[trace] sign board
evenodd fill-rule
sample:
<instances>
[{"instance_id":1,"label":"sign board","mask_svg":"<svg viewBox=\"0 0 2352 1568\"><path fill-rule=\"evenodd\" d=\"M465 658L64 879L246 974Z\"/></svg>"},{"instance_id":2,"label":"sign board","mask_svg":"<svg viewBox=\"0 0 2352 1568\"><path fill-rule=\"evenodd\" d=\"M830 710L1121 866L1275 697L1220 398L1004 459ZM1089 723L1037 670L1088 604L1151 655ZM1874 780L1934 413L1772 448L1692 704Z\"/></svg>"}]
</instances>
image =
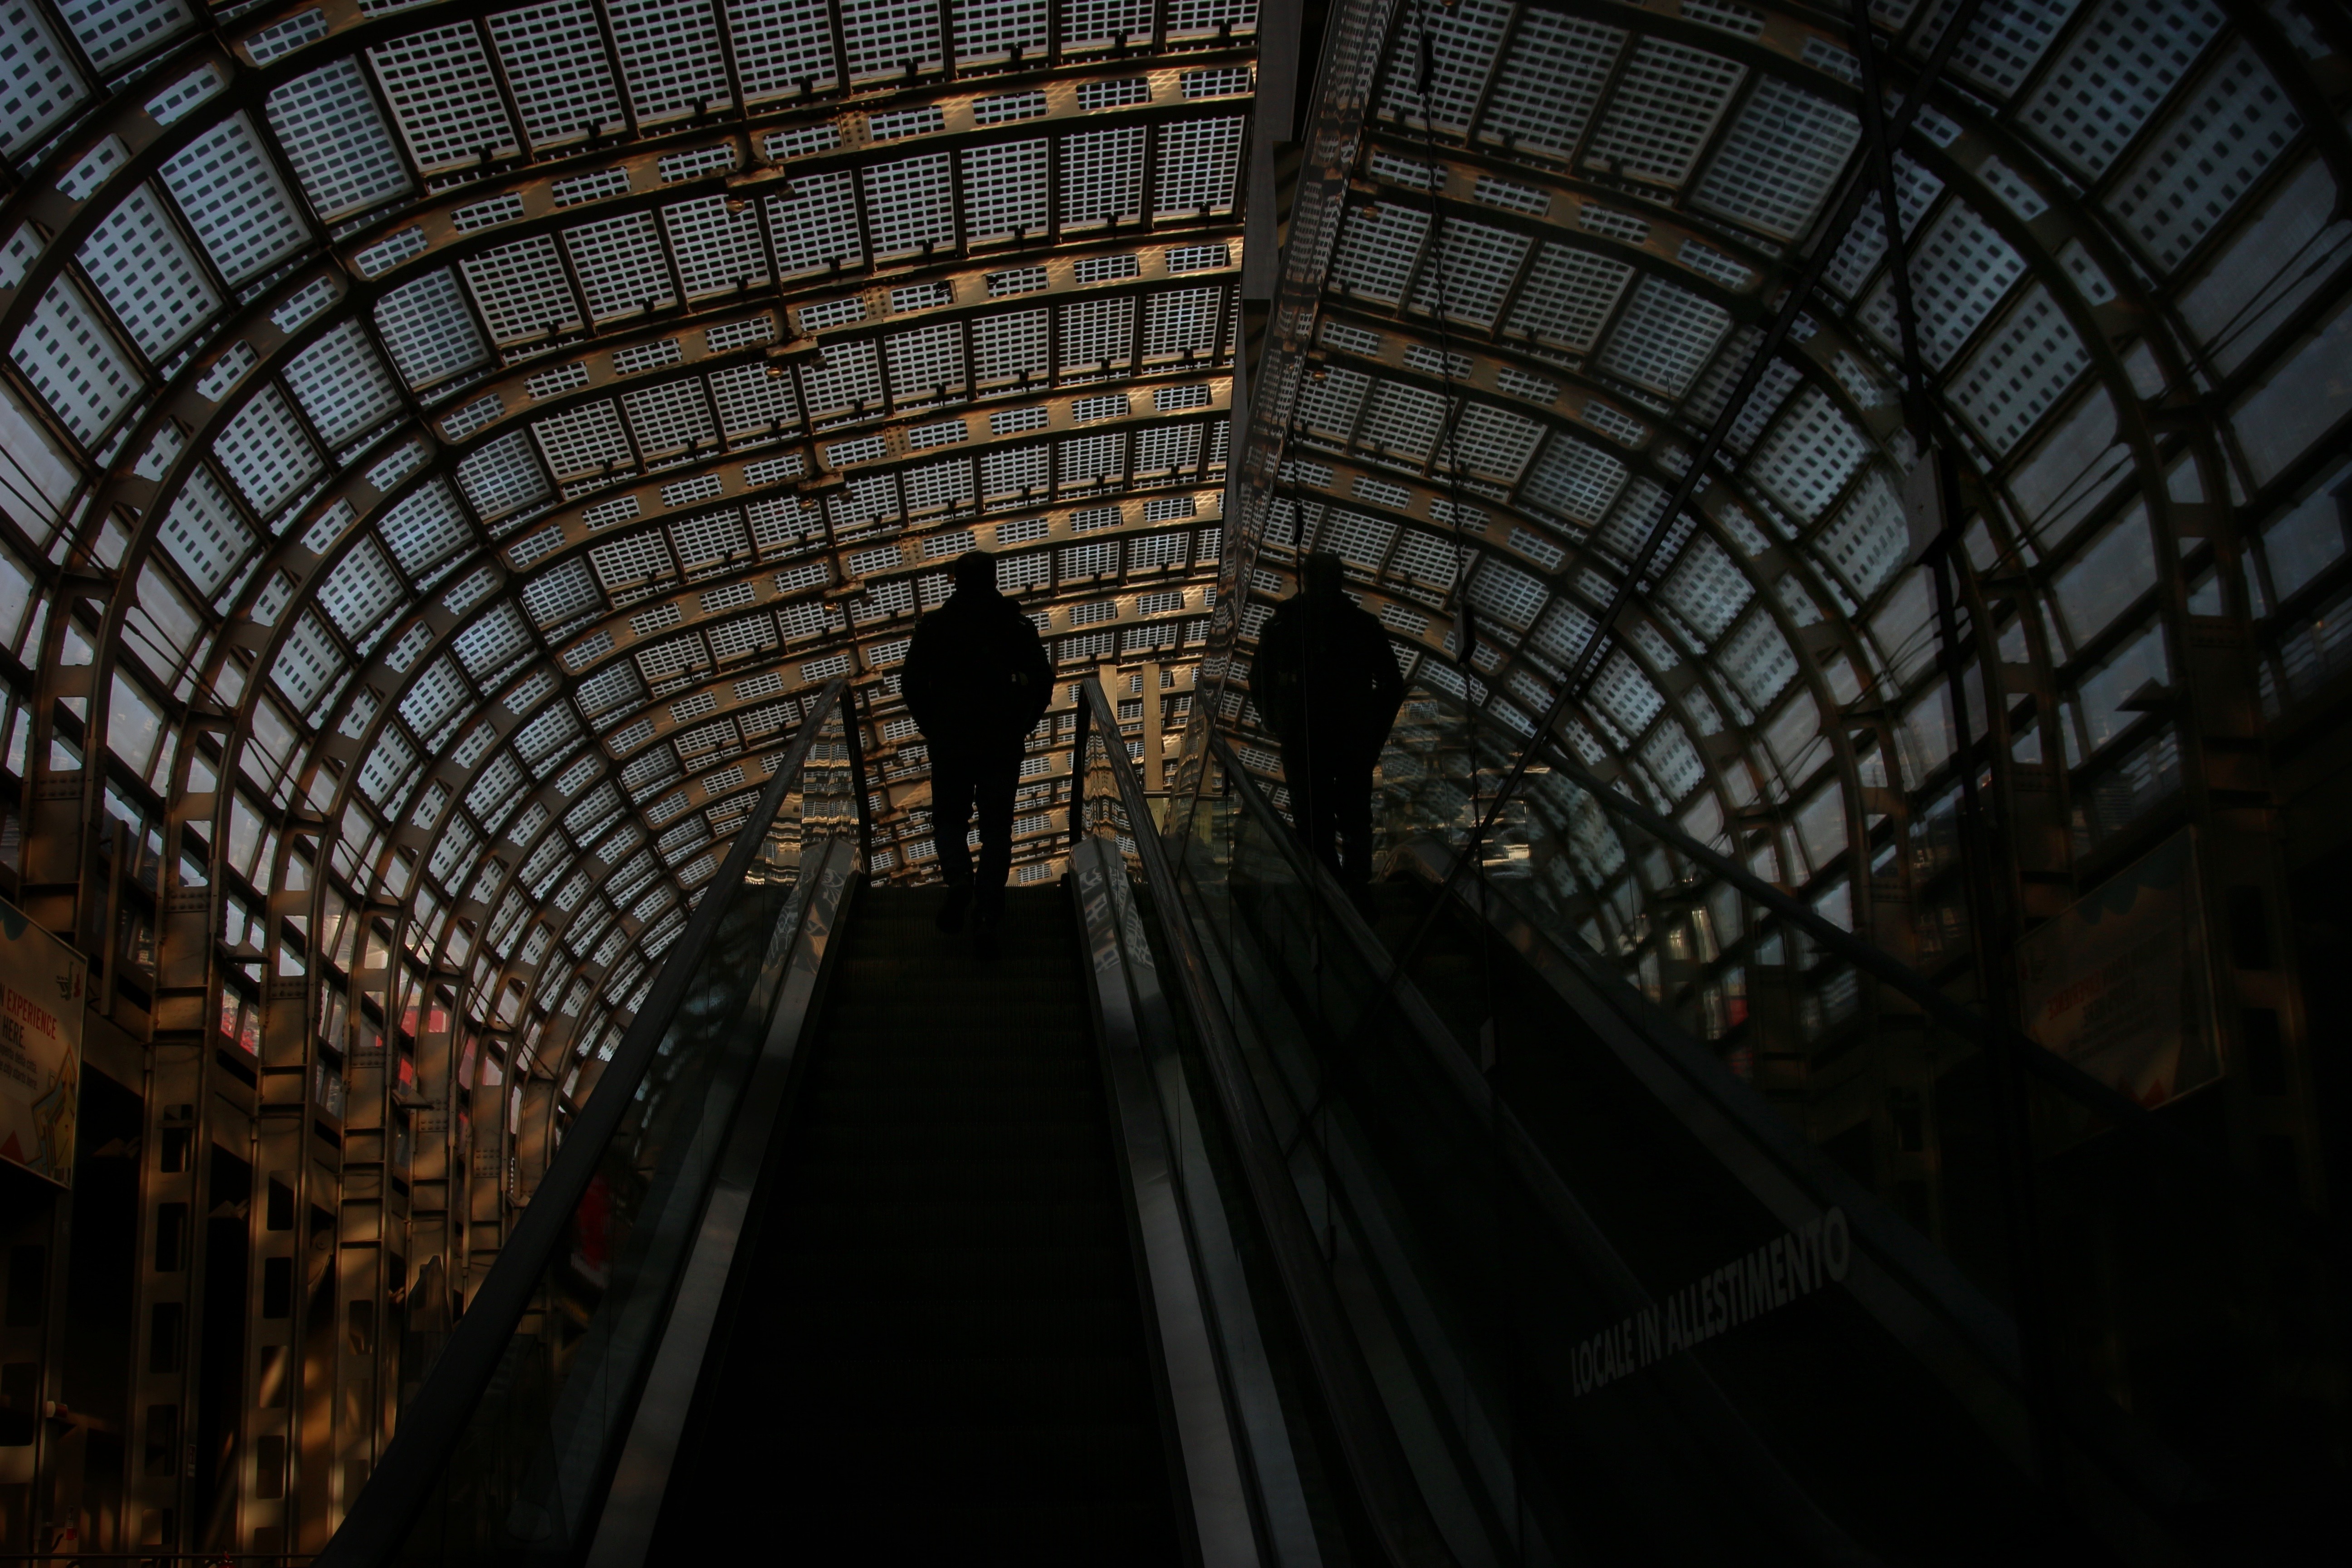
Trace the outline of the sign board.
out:
<instances>
[{"instance_id":1,"label":"sign board","mask_svg":"<svg viewBox=\"0 0 2352 1568\"><path fill-rule=\"evenodd\" d=\"M2186 829L2020 942L2018 951L2024 1027L2034 1040L2142 1105L2154 1107L2220 1077L2221 1066L2210 1014L2205 933L2198 902L2194 839Z\"/></svg>"},{"instance_id":2,"label":"sign board","mask_svg":"<svg viewBox=\"0 0 2352 1568\"><path fill-rule=\"evenodd\" d=\"M0 1157L61 1185L70 1185L74 1158L86 994L87 961L8 903L0 900Z\"/></svg>"}]
</instances>

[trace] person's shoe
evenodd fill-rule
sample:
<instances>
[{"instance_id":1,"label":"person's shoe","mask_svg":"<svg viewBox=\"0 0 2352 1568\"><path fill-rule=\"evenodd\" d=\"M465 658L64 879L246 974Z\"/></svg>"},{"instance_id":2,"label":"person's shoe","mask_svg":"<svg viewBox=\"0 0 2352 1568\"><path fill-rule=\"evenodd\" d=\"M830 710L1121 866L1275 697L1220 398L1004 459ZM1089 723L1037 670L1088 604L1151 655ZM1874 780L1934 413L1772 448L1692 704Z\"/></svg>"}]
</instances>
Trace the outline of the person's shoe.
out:
<instances>
[{"instance_id":1,"label":"person's shoe","mask_svg":"<svg viewBox=\"0 0 2352 1568\"><path fill-rule=\"evenodd\" d=\"M947 889L945 900L935 918L936 928L944 933L953 934L962 930L972 890L968 885L951 885Z\"/></svg>"},{"instance_id":2,"label":"person's shoe","mask_svg":"<svg viewBox=\"0 0 2352 1568\"><path fill-rule=\"evenodd\" d=\"M982 913L975 917L973 923L973 950L975 957L983 961L992 961L997 958L1001 951L1000 936L1001 916L990 913Z\"/></svg>"}]
</instances>

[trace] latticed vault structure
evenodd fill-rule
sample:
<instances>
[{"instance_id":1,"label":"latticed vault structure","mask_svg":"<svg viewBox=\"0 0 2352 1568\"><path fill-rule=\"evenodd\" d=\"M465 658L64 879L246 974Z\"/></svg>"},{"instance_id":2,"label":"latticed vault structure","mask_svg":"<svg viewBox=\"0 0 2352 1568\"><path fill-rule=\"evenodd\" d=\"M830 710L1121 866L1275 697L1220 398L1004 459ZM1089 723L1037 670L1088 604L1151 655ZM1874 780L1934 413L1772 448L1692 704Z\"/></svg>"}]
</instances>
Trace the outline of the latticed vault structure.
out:
<instances>
[{"instance_id":1,"label":"latticed vault structure","mask_svg":"<svg viewBox=\"0 0 2352 1568\"><path fill-rule=\"evenodd\" d=\"M2319 1194L2313 1087L2280 876L2341 844L2315 746L2335 710L2345 575L2352 158L2343 111L2352 28L2337 5L2183 0L1879 0L1862 7L1662 0L1647 5L1399 0L1335 13L1265 355L1255 357L1240 516L1204 682L1244 762L1276 784L1279 752L1244 697L1251 641L1310 549L1339 554L1421 694L1414 723L1494 754L1486 790L1545 725L1602 779L1856 932L2014 1017L2021 939L2187 826L2196 844L2232 1146L2284 1188ZM1807 966L1596 812L1551 827L1573 850L1541 873L1586 910L1583 931L1923 1225L1939 1226L1935 1048L1892 1070L1885 1039L1918 1021L1882 1016L1850 966ZM1465 775L1388 776L1401 816L1467 822ZM1769 1004L1791 1015L1770 1051L1739 1025Z\"/></svg>"},{"instance_id":2,"label":"latticed vault structure","mask_svg":"<svg viewBox=\"0 0 2352 1568\"><path fill-rule=\"evenodd\" d=\"M79 1226L135 1228L136 1268L71 1353L8 1314L8 1395L99 1411L0 1479L142 1543L315 1548L358 1493L421 1367L481 1276L818 689L851 677L885 874L920 879L932 860L924 753L894 672L957 553L986 548L1070 679L1101 671L1153 790L1196 782L1214 730L1278 790L1279 754L1244 698L1255 635L1312 549L1338 553L1416 688L1415 722L1511 753L1547 726L1606 780L1950 985L2007 1009L2014 943L2186 826L2195 834L2231 1139L2248 1164L2319 1193L2314 1091L2286 880L2344 838L2319 799L2342 682L2352 345L2352 22L2329 0L1371 0L1328 8L1291 0L550 0L509 7L365 0L19 0L0 10L0 420L1 760L15 780L0 889L92 962ZM1717 1037L1746 1016L1763 957L1596 819L1580 828L1589 934ZM1848 973L1790 980L1814 1055L1753 1063L1934 1225L1933 1069L1831 1072L1839 1032L1885 1026ZM1015 878L1058 876L1076 709L1066 689L1024 762ZM16 1243L60 1300L71 1248L42 1216ZM224 1371L199 1363L207 1310L253 1310ZM1455 781L1396 776L1382 787L1456 810Z\"/></svg>"},{"instance_id":3,"label":"latticed vault structure","mask_svg":"<svg viewBox=\"0 0 2352 1568\"><path fill-rule=\"evenodd\" d=\"M346 1L199 10L177 0L56 6L32 0L7 14L4 311L9 765L25 783L18 901L97 958L96 1031L147 1081L145 1143L252 1145L247 1193L188 1157L141 1194L149 1227L251 1201L253 1299L268 1305L242 1375L251 1426L234 1478L196 1454L195 1370L176 1353L143 1359L128 1427L131 1526L165 1542L233 1508L242 1542L324 1531L366 1473L395 1407L399 1313L441 1319L496 1253L504 1216L529 1195L564 1106L583 1096L815 688L847 673L884 762L873 796L899 875L927 866L923 754L895 684L915 614L945 597L950 559L985 547L1064 666L1127 662L1135 746L1158 759L1205 636L1220 536L1239 267L1238 190L1257 27L1255 0L560 1L501 9ZM147 1248L138 1311L199 1331L188 1256ZM1070 770L1048 727L1024 766L1022 830L1038 847ZM310 1334L333 1362L318 1412L287 1409L283 1378Z\"/></svg>"}]
</instances>

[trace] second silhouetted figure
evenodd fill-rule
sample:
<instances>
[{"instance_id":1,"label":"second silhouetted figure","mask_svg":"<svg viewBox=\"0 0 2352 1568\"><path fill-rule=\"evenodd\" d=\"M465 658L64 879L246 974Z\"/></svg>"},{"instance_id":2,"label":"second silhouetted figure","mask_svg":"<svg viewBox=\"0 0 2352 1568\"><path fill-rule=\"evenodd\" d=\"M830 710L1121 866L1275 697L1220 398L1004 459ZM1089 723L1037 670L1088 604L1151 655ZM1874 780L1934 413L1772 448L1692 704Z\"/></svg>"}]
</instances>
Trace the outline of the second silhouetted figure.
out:
<instances>
[{"instance_id":1,"label":"second silhouetted figure","mask_svg":"<svg viewBox=\"0 0 2352 1568\"><path fill-rule=\"evenodd\" d=\"M946 603L919 622L905 667L903 687L910 710L926 740L931 773L934 845L949 892L938 921L943 931L961 930L967 907L974 913L976 943L984 956L992 952L1010 868L1013 806L1025 737L1039 721L1052 699L1052 668L1034 624L997 586L994 559L974 550L958 558L953 568L956 588ZM982 844L977 878L966 839L976 807Z\"/></svg>"},{"instance_id":2,"label":"second silhouetted figure","mask_svg":"<svg viewBox=\"0 0 2352 1568\"><path fill-rule=\"evenodd\" d=\"M1376 619L1347 598L1339 557L1319 552L1306 557L1302 591L1277 607L1261 632L1249 685L1255 706L1280 741L1294 822L1310 851L1351 885L1368 881L1370 868L1370 774L1402 702L1405 689L1387 636Z\"/></svg>"}]
</instances>

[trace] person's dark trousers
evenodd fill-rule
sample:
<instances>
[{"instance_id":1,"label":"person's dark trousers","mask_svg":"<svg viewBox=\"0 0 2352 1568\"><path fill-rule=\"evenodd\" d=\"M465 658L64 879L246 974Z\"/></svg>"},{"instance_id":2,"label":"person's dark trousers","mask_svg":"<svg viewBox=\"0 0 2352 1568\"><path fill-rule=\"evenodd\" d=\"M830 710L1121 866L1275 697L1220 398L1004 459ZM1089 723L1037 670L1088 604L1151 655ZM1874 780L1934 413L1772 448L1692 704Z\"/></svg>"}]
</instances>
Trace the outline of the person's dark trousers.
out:
<instances>
[{"instance_id":1,"label":"person's dark trousers","mask_svg":"<svg viewBox=\"0 0 2352 1568\"><path fill-rule=\"evenodd\" d=\"M1284 745L1285 773L1290 787L1293 820L1307 848L1348 886L1360 886L1370 881L1371 855L1371 765L1328 757L1337 748L1323 747L1324 756L1316 755L1316 748L1293 742Z\"/></svg>"},{"instance_id":2,"label":"person's dark trousers","mask_svg":"<svg viewBox=\"0 0 2352 1568\"><path fill-rule=\"evenodd\" d=\"M974 887L974 913L984 921L1002 917L1011 862L1013 810L1021 757L1018 750L995 758L944 753L935 749L932 754L932 819L935 848L943 877L950 886L965 884ZM976 875L966 837L976 808L982 846Z\"/></svg>"}]
</instances>

